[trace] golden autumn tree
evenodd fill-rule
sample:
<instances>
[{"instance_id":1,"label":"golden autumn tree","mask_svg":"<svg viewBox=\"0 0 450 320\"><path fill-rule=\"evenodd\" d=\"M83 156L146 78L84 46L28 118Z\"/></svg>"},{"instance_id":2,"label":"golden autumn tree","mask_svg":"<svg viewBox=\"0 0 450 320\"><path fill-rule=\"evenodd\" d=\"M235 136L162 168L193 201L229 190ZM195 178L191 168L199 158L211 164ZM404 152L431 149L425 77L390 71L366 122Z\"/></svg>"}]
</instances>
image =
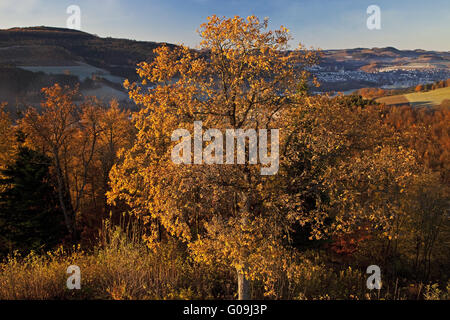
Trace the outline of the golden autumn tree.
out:
<instances>
[{"instance_id":1,"label":"golden autumn tree","mask_svg":"<svg viewBox=\"0 0 450 320\"><path fill-rule=\"evenodd\" d=\"M9 115L5 110L5 104L0 103L0 171L6 169L7 165L14 161L17 150L17 146L15 132L12 122Z\"/></svg>"},{"instance_id":2,"label":"golden autumn tree","mask_svg":"<svg viewBox=\"0 0 450 320\"><path fill-rule=\"evenodd\" d=\"M117 155L122 148L130 149L135 135L134 126L131 121L129 111L121 110L119 103L115 100L111 100L109 106L97 103L98 120L97 124L100 130L97 138L92 159L87 172L87 183L85 194L83 201L82 215L79 224L82 229L81 238L88 240L95 236L102 222L114 209L107 204L106 192L109 190L109 174L112 167L118 160Z\"/></svg>"},{"instance_id":3,"label":"golden autumn tree","mask_svg":"<svg viewBox=\"0 0 450 320\"><path fill-rule=\"evenodd\" d=\"M100 125L102 129L101 133L99 137L98 146L96 156L96 166L100 169L101 175L101 181L98 181L98 187L93 189L99 189L103 204L105 207L107 201L106 196L109 186L109 173L114 164L117 162L117 158L118 152L122 149L130 149L135 135L135 128L131 121L131 113L120 109L119 104L117 100L112 100L108 108L102 109L102 113L100 119Z\"/></svg>"},{"instance_id":4,"label":"golden autumn tree","mask_svg":"<svg viewBox=\"0 0 450 320\"><path fill-rule=\"evenodd\" d=\"M356 242L358 261L368 261L383 266L387 273L396 273L394 259L408 258L414 268L425 274L425 259L429 262L436 251L437 239L445 238L443 221L448 212L444 205L448 202L448 188L440 180L438 174L420 164L418 152L408 145L412 133L398 132L386 120L386 110L381 106L355 96L329 98L324 95L307 98L305 105L295 109L287 119L291 125L290 140L281 156L280 182L278 186L279 196L273 200L281 210L287 210L296 215L301 226L309 226L311 240L363 236L366 241Z\"/></svg>"},{"instance_id":5,"label":"golden autumn tree","mask_svg":"<svg viewBox=\"0 0 450 320\"><path fill-rule=\"evenodd\" d=\"M284 216L267 199L266 191L273 182L274 177L260 175L264 166L249 159L249 147L240 155L229 147L223 147L233 154L228 160L218 156L221 142L218 131L239 130L251 144L250 130L263 130L280 129L280 144L284 144L285 136L282 127L284 114L301 102L309 75L305 68L316 61L316 53L300 48L288 52L290 38L288 29L268 30L268 21L260 22L255 16L227 18L212 16L198 30L202 39L199 52L183 46L172 49L164 46L155 50L156 57L153 62L139 64L138 73L141 78L141 83L125 83L130 96L141 109L133 118L138 132L133 148L123 153L120 164L113 167L111 175L111 190L108 195L111 203L122 200L130 206L132 213L144 219L150 231L146 238L150 247L158 244L158 240L166 236L172 236L186 243L197 260L208 263L217 263L237 270L239 299L251 298L249 279L269 280L268 266L285 252L282 244L285 230L296 218L292 216ZM179 128L202 135L204 141L200 147L214 159L207 163L191 152L184 152L182 158L194 164L179 164L172 162L172 152L178 138L171 136ZM200 120L204 128L217 130L203 133L193 124ZM270 143L271 155L277 155L276 144ZM235 165L231 163L244 154L246 159Z\"/></svg>"},{"instance_id":6,"label":"golden autumn tree","mask_svg":"<svg viewBox=\"0 0 450 320\"><path fill-rule=\"evenodd\" d=\"M73 235L75 232L75 210L72 203L68 179L68 174L70 142L72 138L76 133L78 120L78 109L73 100L78 93L77 90L72 90L68 88L63 88L56 84L55 86L48 88L42 90L46 97L46 101L42 103L43 112L39 113L36 109L30 108L27 112L22 122L22 128L28 139L30 145L39 148L41 152L51 155L56 178L59 204L64 215L65 224L69 233Z\"/></svg>"},{"instance_id":7,"label":"golden autumn tree","mask_svg":"<svg viewBox=\"0 0 450 320\"><path fill-rule=\"evenodd\" d=\"M128 113L119 110L116 102L112 102L111 108L107 108L97 99L93 97L81 98L77 88L62 87L56 84L51 87L42 89L45 96L41 112L31 107L27 112L21 122L21 129L27 135L27 145L48 155L52 160L52 171L55 178L60 207L63 212L67 229L74 239L78 237L77 220L83 219L86 212L106 210L104 195L106 191L105 182L108 178L109 171L116 158L116 153L119 148L129 145L132 140L133 130ZM98 206L99 210L92 207Z\"/></svg>"},{"instance_id":8,"label":"golden autumn tree","mask_svg":"<svg viewBox=\"0 0 450 320\"><path fill-rule=\"evenodd\" d=\"M0 104L0 169L4 169L7 164L14 158L15 142L16 140L15 135L15 131L13 128L12 122L8 113L4 110L5 104Z\"/></svg>"}]
</instances>

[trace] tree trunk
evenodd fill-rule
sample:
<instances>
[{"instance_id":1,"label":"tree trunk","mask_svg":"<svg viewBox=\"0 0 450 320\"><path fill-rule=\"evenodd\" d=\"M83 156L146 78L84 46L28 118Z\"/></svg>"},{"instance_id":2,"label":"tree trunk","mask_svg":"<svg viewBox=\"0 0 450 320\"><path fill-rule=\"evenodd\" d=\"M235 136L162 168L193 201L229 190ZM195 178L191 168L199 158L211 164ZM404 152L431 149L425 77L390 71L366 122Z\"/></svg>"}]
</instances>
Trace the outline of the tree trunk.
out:
<instances>
[{"instance_id":1,"label":"tree trunk","mask_svg":"<svg viewBox=\"0 0 450 320\"><path fill-rule=\"evenodd\" d=\"M240 254L241 256L240 263L243 267L237 270L238 282L238 300L250 300L250 288L249 281L245 275L245 270L247 270L248 264L249 255L248 248L243 247ZM250 194L248 192L244 192L243 194L244 208L244 212L242 212L241 222L244 227L246 227L248 223L248 216L250 212L251 204ZM250 183L250 177L249 180Z\"/></svg>"},{"instance_id":2,"label":"tree trunk","mask_svg":"<svg viewBox=\"0 0 450 320\"><path fill-rule=\"evenodd\" d=\"M73 217L73 210L69 210L66 205L66 199L67 195L66 191L64 187L65 186L64 182L63 175L60 164L59 159L56 153L55 154L56 173L57 179L57 188L59 201L64 217L66 227L69 233L72 240L74 240L75 236L75 232Z\"/></svg>"},{"instance_id":3,"label":"tree trunk","mask_svg":"<svg viewBox=\"0 0 450 320\"><path fill-rule=\"evenodd\" d=\"M249 281L245 276L242 270L237 270L238 284L238 299L241 300L250 300L250 288Z\"/></svg>"}]
</instances>

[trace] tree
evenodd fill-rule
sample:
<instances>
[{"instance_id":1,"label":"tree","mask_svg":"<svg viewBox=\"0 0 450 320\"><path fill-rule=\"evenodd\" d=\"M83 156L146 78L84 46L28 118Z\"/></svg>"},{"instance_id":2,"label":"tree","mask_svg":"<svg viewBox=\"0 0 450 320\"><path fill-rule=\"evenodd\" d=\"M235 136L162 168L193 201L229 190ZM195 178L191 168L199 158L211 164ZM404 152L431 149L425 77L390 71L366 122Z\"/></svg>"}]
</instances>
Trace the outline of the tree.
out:
<instances>
[{"instance_id":1,"label":"tree","mask_svg":"<svg viewBox=\"0 0 450 320\"><path fill-rule=\"evenodd\" d=\"M444 207L448 202L448 189L440 180L439 175L420 163L419 149L411 147L410 142L420 139L416 134L427 136L427 131L420 126L417 131L394 128L390 121L386 121L386 110L381 106L355 96L330 98L317 96L309 99L309 104L295 110L289 118L293 127L291 141L281 159L279 195L274 201L281 210L287 210L299 216L299 224L304 228L297 228L297 232L309 231L311 240L327 239L332 241L346 237L359 236L365 239L356 244L352 253L354 261L382 265L386 275L397 276L397 265L410 266L425 275L429 272L429 264L437 242L444 230L443 219L449 211ZM406 117L402 117L406 123L405 127L412 126ZM298 247L305 243L293 243ZM440 117L435 114L437 123Z\"/></svg>"},{"instance_id":2,"label":"tree","mask_svg":"<svg viewBox=\"0 0 450 320\"><path fill-rule=\"evenodd\" d=\"M44 155L25 147L20 147L15 162L0 172L4 178L0 181L0 185L6 187L0 195L0 233L2 238L0 252L5 253L11 253L16 250L23 252L31 250L44 250L52 248L63 238L63 216L58 206L57 195L53 186L49 169L50 159Z\"/></svg>"},{"instance_id":3,"label":"tree","mask_svg":"<svg viewBox=\"0 0 450 320\"><path fill-rule=\"evenodd\" d=\"M73 89L56 84L52 87L42 89L46 99L42 104L42 112L30 107L21 123L21 127L27 138L27 145L48 155L52 161L51 172L55 177L60 207L64 215L66 227L74 240L78 239L79 223L91 220L97 220L105 216L106 209L105 202L106 183L110 169L116 160L116 154L120 148L130 145L134 134L128 113L120 111L116 102L112 102L111 108L106 108L100 101L93 97L88 97L80 101L77 87ZM92 219L92 214L97 216Z\"/></svg>"},{"instance_id":4,"label":"tree","mask_svg":"<svg viewBox=\"0 0 450 320\"><path fill-rule=\"evenodd\" d=\"M109 189L109 173L113 166L117 161L118 152L124 149L130 149L135 135L134 127L130 119L132 115L127 111L121 111L118 102L115 100L111 100L109 108L103 111L103 113L100 119L100 126L102 127L102 131L99 137L99 144L97 152L97 157L102 174L101 184L99 187L103 201L103 205L107 205L106 193Z\"/></svg>"},{"instance_id":5,"label":"tree","mask_svg":"<svg viewBox=\"0 0 450 320\"><path fill-rule=\"evenodd\" d=\"M274 199L279 207L299 215L299 222L302 227L309 226L310 238L318 240L331 235L332 231L330 225L335 218L330 211L331 192L334 188L330 174L339 174L338 166L344 163L353 163L354 159L364 151L372 151L385 140L392 137L389 131L381 128L381 111L362 98L353 94L352 96L338 97L331 99L325 96L311 97L305 105L293 110L286 119L290 126L290 131L289 141L281 155L280 184L277 188L281 191L279 196ZM340 181L336 178L334 182Z\"/></svg>"},{"instance_id":6,"label":"tree","mask_svg":"<svg viewBox=\"0 0 450 320\"><path fill-rule=\"evenodd\" d=\"M42 105L43 112L40 115L35 108L30 108L23 119L22 126L24 133L27 134L30 141L30 145L37 145L43 152L51 155L56 178L59 203L64 216L66 228L73 237L75 233L75 209L72 202L69 184L69 173L67 169L69 164L71 141L76 132L79 119L78 109L73 100L78 93L77 90L71 90L67 87L63 88L56 84L53 87L41 89L46 97L46 101Z\"/></svg>"},{"instance_id":7,"label":"tree","mask_svg":"<svg viewBox=\"0 0 450 320\"><path fill-rule=\"evenodd\" d=\"M108 107L103 107L98 108L99 116L98 124L101 129L98 136L95 147L95 151L88 172L88 184L86 188L83 211L79 223L83 229L81 238L88 240L97 235L98 228L100 227L104 218L111 214L113 221L115 217L114 213L119 211L120 207L112 207L107 204L106 192L109 190L109 174L111 169L118 159L117 155L123 149L130 149L136 132L130 118L130 112L120 110L118 102L113 99Z\"/></svg>"},{"instance_id":8,"label":"tree","mask_svg":"<svg viewBox=\"0 0 450 320\"><path fill-rule=\"evenodd\" d=\"M300 103L304 96L297 88L310 76L304 69L316 61L316 54L301 48L288 52L289 32L284 26L274 32L267 29L267 21L261 22L253 15L245 19L238 17L228 19L212 16L201 27L199 32L202 39L200 52L184 47L170 49L164 46L155 50L156 57L152 63L139 63L138 73L141 78L141 84L125 82L131 98L142 108L134 119L138 134L133 147L122 155L121 162L111 170L111 190L108 194L109 202L124 200L131 208L132 213L142 218L148 225L150 232L146 239L150 247L158 244L158 240L166 236L174 236L187 244L196 259L208 263L217 262L236 270L238 279L238 295L241 300L250 298L249 279L260 278L267 266L283 252L283 231L296 220L294 216L281 216L276 207L266 200L266 190L272 183L273 177L261 175L261 165L254 165L245 160L245 164L233 165L212 164L179 165L172 162L171 154L174 143L170 138L176 129L184 128L192 132L194 121L202 121L204 126L220 130L277 129L283 124L280 120L287 111ZM148 82L155 84L154 88L144 89ZM284 137L283 132L280 139L283 145Z\"/></svg>"},{"instance_id":9,"label":"tree","mask_svg":"<svg viewBox=\"0 0 450 320\"><path fill-rule=\"evenodd\" d=\"M0 104L0 170L4 170L8 164L9 164L14 160L17 147L16 144L15 131L8 113L4 110L5 104Z\"/></svg>"}]
</instances>

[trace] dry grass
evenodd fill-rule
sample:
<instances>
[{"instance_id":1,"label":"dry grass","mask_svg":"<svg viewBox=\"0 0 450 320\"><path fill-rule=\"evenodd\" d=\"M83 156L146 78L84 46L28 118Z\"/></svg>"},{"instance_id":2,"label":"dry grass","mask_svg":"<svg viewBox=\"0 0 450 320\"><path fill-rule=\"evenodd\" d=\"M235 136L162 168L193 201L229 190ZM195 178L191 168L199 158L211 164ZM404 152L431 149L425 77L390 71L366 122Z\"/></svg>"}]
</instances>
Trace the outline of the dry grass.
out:
<instances>
[{"instance_id":1,"label":"dry grass","mask_svg":"<svg viewBox=\"0 0 450 320\"><path fill-rule=\"evenodd\" d=\"M394 96L389 96L376 99L376 101L380 103L384 103L387 105L391 105L408 104L409 102L409 100L404 96L406 95L396 95Z\"/></svg>"},{"instance_id":2,"label":"dry grass","mask_svg":"<svg viewBox=\"0 0 450 320\"><path fill-rule=\"evenodd\" d=\"M150 251L140 240L138 236L127 236L119 227L111 228L107 223L99 246L91 252L84 252L79 246L68 250L59 249L42 256L32 253L26 257L12 256L0 265L0 300L95 299L139 300L151 299L236 299L236 283L234 273L226 269L207 267L195 264L186 254L186 250L175 243L168 243L155 251ZM303 255L286 270L274 276L278 294L267 298L296 299L432 299L449 299L450 287L441 288L437 285L409 285L401 287L397 284L383 284L383 289L379 292L375 290L371 292L365 286L367 276L360 270L351 269L335 270L327 266L311 253ZM68 290L65 285L69 275L65 272L70 265L78 265L81 270L81 290ZM261 283L253 282L253 298L261 299L266 297Z\"/></svg>"},{"instance_id":3,"label":"dry grass","mask_svg":"<svg viewBox=\"0 0 450 320\"><path fill-rule=\"evenodd\" d=\"M167 245L155 252L148 250L145 245L137 241L130 240L118 227L105 233L101 245L92 252L83 252L80 247L69 250L60 249L40 256L33 253L26 257L12 256L4 263L0 265L0 300L23 299L27 300L44 299L190 299L211 297L213 287L202 284L215 283L215 279L205 279L209 274L200 268L195 269L190 259L182 254L183 251L174 244ZM65 272L70 265L76 265L80 267L81 273L81 290L68 290L65 285L69 275Z\"/></svg>"}]
</instances>

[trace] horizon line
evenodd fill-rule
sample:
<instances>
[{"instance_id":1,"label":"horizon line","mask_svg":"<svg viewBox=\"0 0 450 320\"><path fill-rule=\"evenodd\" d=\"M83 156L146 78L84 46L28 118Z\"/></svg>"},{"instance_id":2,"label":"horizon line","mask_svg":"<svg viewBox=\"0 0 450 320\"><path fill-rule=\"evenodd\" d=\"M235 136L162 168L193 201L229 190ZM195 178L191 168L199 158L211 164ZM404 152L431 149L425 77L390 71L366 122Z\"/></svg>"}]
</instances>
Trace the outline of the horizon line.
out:
<instances>
[{"instance_id":1,"label":"horizon line","mask_svg":"<svg viewBox=\"0 0 450 320\"><path fill-rule=\"evenodd\" d=\"M55 29L71 31L83 33L104 39L111 38L119 40L126 40L140 42L149 42L156 43L173 45L177 46L180 45L184 45L192 49L198 49L189 45L188 45L163 41L145 40L129 38L109 36L102 36L98 34L89 32L84 30L73 29L65 27L45 25L37 25L33 26L25 26L21 27L19 26L7 28L0 28L0 31L11 31L15 29L27 29L40 28ZM400 51L421 51L450 53L450 50L443 50L415 48L416 49L408 48L402 48L396 47L392 45L387 45L383 47L353 47L331 48L327 48L315 47L309 46L308 48L315 50L330 51L352 50L363 49L367 49L371 50L376 49L387 49L391 48Z\"/></svg>"}]
</instances>

